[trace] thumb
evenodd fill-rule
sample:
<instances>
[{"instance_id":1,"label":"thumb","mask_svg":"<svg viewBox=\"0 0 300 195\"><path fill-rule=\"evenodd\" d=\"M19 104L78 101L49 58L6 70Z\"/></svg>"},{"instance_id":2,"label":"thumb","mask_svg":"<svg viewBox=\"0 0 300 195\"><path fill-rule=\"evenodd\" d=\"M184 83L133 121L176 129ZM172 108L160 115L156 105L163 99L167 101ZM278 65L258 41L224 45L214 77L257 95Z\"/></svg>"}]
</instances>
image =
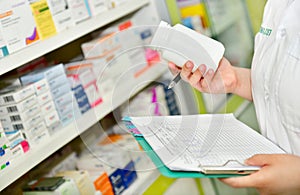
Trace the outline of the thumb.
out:
<instances>
[{"instance_id":1,"label":"thumb","mask_svg":"<svg viewBox=\"0 0 300 195\"><path fill-rule=\"evenodd\" d=\"M253 166L263 166L269 164L272 160L273 159L271 155L263 154L257 154L249 158L245 161L245 164Z\"/></svg>"}]
</instances>

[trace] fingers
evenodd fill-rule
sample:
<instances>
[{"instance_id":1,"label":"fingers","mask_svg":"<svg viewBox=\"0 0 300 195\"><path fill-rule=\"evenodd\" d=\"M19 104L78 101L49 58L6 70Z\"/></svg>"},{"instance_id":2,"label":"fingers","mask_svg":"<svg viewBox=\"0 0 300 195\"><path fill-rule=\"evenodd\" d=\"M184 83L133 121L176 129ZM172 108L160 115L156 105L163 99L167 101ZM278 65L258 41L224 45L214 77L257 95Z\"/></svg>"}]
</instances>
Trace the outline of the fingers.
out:
<instances>
[{"instance_id":1,"label":"fingers","mask_svg":"<svg viewBox=\"0 0 300 195\"><path fill-rule=\"evenodd\" d=\"M213 81L215 73L214 72L211 68L207 72L206 69L206 65L202 64L193 72L194 65L192 62L188 61L183 67L181 71L181 78L185 81L190 83L190 85L202 92L209 92L210 90L210 86Z\"/></svg>"},{"instance_id":2,"label":"fingers","mask_svg":"<svg viewBox=\"0 0 300 195\"><path fill-rule=\"evenodd\" d=\"M181 71L181 68L180 68L173 63L171 62L169 62L168 66L172 74L174 75Z\"/></svg>"},{"instance_id":3,"label":"fingers","mask_svg":"<svg viewBox=\"0 0 300 195\"><path fill-rule=\"evenodd\" d=\"M245 162L247 165L258 166L264 166L270 164L274 161L275 156L268 154L258 154L256 155L255 155L246 160Z\"/></svg>"},{"instance_id":4,"label":"fingers","mask_svg":"<svg viewBox=\"0 0 300 195\"><path fill-rule=\"evenodd\" d=\"M201 65L195 72L191 74L189 81L189 82L192 86L198 88L196 87L201 87L200 84L201 79L203 78L203 75L206 69L206 66L205 65ZM201 67L203 68L200 68Z\"/></svg>"},{"instance_id":5,"label":"fingers","mask_svg":"<svg viewBox=\"0 0 300 195\"><path fill-rule=\"evenodd\" d=\"M188 61L183 67L181 72L181 76L183 80L190 82L190 83L193 87L197 82L201 81L200 80L203 76L206 70L206 66L204 64L200 65L198 69L196 69L193 73L194 64L192 62Z\"/></svg>"},{"instance_id":6,"label":"fingers","mask_svg":"<svg viewBox=\"0 0 300 195\"><path fill-rule=\"evenodd\" d=\"M192 72L194 65L192 62L188 61L183 67L181 73L181 78L186 81L189 82L190 77L192 76Z\"/></svg>"},{"instance_id":7,"label":"fingers","mask_svg":"<svg viewBox=\"0 0 300 195\"><path fill-rule=\"evenodd\" d=\"M220 181L224 182L226 184L231 186L235 188L239 188L254 187L258 187L259 182L260 182L258 178L256 177L255 176L255 172L254 174L246 176L237 177L225 178L221 178Z\"/></svg>"},{"instance_id":8,"label":"fingers","mask_svg":"<svg viewBox=\"0 0 300 195\"><path fill-rule=\"evenodd\" d=\"M211 69L209 69L206 74L204 78L201 83L202 87L208 89L211 82L212 82L214 75L214 71Z\"/></svg>"}]
</instances>

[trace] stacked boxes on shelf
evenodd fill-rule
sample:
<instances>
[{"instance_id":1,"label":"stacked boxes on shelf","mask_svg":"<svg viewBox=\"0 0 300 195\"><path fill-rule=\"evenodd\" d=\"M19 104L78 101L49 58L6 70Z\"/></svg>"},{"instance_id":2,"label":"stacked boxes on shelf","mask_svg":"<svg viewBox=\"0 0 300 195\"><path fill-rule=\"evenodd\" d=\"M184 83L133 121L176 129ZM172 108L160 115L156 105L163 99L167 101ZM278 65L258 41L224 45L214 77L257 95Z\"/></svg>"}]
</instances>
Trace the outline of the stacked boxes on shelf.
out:
<instances>
[{"instance_id":1,"label":"stacked boxes on shelf","mask_svg":"<svg viewBox=\"0 0 300 195\"><path fill-rule=\"evenodd\" d=\"M89 18L97 15L122 4L129 0L64 0L60 1L52 0L17 0L13 1L0 1L0 58L4 57L40 40L46 39Z\"/></svg>"},{"instance_id":2,"label":"stacked boxes on shelf","mask_svg":"<svg viewBox=\"0 0 300 195\"><path fill-rule=\"evenodd\" d=\"M43 129L41 130L39 126L42 119L40 116L40 108L37 104L37 99L34 90L33 86L29 86L25 87L9 87L5 89L1 92L0 99L0 119L5 133L9 141L9 146L11 149L14 157L20 155L29 150L28 140L30 140L33 145L43 139L47 136Z\"/></svg>"},{"instance_id":3,"label":"stacked boxes on shelf","mask_svg":"<svg viewBox=\"0 0 300 195\"><path fill-rule=\"evenodd\" d=\"M124 182L126 176L128 176L126 168L127 166L132 169L128 170L132 172L133 172L132 168L134 167L131 160L128 164L123 167L115 168L107 164L107 162L100 160L96 157L85 155L80 158L77 163L77 167L81 170L87 170L89 173L96 189L97 190L101 191L101 193L105 195L120 194L127 188L125 183ZM135 173L135 178L132 176L132 180L128 179L133 182L134 180L136 178L136 174ZM130 185L131 183L126 183Z\"/></svg>"},{"instance_id":4,"label":"stacked boxes on shelf","mask_svg":"<svg viewBox=\"0 0 300 195\"><path fill-rule=\"evenodd\" d=\"M159 84L149 87L141 92L136 96L129 102L124 103L118 110L121 116L121 117L130 116L149 116L172 115L176 115L180 114L176 99L176 96L173 90L168 88L166 84ZM168 81L165 82L168 83Z\"/></svg>"},{"instance_id":5,"label":"stacked boxes on shelf","mask_svg":"<svg viewBox=\"0 0 300 195\"><path fill-rule=\"evenodd\" d=\"M168 107L169 115L180 115L180 112L176 98L176 94L175 93L172 89L168 89L168 84L172 81L168 80L165 80L156 87L156 88L160 88L163 89L164 93L164 97L167 107Z\"/></svg>"},{"instance_id":6,"label":"stacked boxes on shelf","mask_svg":"<svg viewBox=\"0 0 300 195\"><path fill-rule=\"evenodd\" d=\"M125 52L122 53L122 48L121 41L118 36L114 33L100 37L88 42L82 44L81 46L85 59L93 62L94 70L96 75L98 75L97 80L97 84L100 89L101 93L106 93L112 89L116 83L120 78L119 77L125 74L129 71L130 60L128 54ZM130 79L134 77L127 76L126 79Z\"/></svg>"},{"instance_id":7,"label":"stacked boxes on shelf","mask_svg":"<svg viewBox=\"0 0 300 195\"><path fill-rule=\"evenodd\" d=\"M46 133L47 131L47 137L49 136L49 132L47 129L47 124L49 124L49 116L50 118L54 115L49 115L48 117L48 112L45 111L50 110L50 109L47 103L52 101L52 97L50 92L48 83L46 79L43 79L31 84L33 86L37 100L36 105L41 108L41 112L39 112L39 116L42 121L38 127Z\"/></svg>"},{"instance_id":8,"label":"stacked boxes on shelf","mask_svg":"<svg viewBox=\"0 0 300 195\"><path fill-rule=\"evenodd\" d=\"M140 33L140 29L138 28L134 28L133 25L133 21L129 19L129 20L124 21L117 24L113 25L102 32L102 34L105 34L115 32L114 36L115 36L117 40L122 40L121 43L121 50L128 55L129 58L131 63L130 72L136 76L146 65L147 68L147 60L146 62L144 43L141 38ZM145 28L147 27L142 27Z\"/></svg>"},{"instance_id":9,"label":"stacked boxes on shelf","mask_svg":"<svg viewBox=\"0 0 300 195\"><path fill-rule=\"evenodd\" d=\"M55 192L59 195L60 189L66 189L62 186L62 183L67 182L68 184L66 190L78 195L77 188L80 194L89 194L116 195L120 194L130 187L137 178L137 176L135 168L137 160L136 156L131 158L127 150L134 151L134 153L141 150L134 138L129 135L113 135L95 142L96 145L92 145L93 155L86 149L79 157L73 152L68 151L68 149L59 152L36 167L31 174L27 175L28 178L36 178L36 179L29 181L27 181L18 186L23 189L24 194L30 194L40 190L40 193L47 193L51 194ZM44 181L54 182L51 191ZM149 168L149 163L144 162L145 164L142 168ZM67 180L56 183L60 179ZM122 148L115 148L116 145L120 146ZM40 176L37 177L38 171ZM110 139L113 143L111 145ZM40 181L37 183L34 181Z\"/></svg>"},{"instance_id":10,"label":"stacked boxes on shelf","mask_svg":"<svg viewBox=\"0 0 300 195\"><path fill-rule=\"evenodd\" d=\"M108 144L105 140L101 139L102 141L98 142L93 145L86 151L82 153L77 163L77 168L83 170L87 170L91 175L95 185L96 189L100 189L103 194L109 194L109 187L111 184L114 194L120 194L132 184L137 178L134 161L131 158L128 152L125 148L117 147L120 145L114 143ZM105 186L106 193L104 193L103 188L99 188L100 183ZM108 177L110 184L107 181L107 177Z\"/></svg>"},{"instance_id":11,"label":"stacked boxes on shelf","mask_svg":"<svg viewBox=\"0 0 300 195\"><path fill-rule=\"evenodd\" d=\"M66 72L70 82L76 98L80 109L82 113L86 112L88 107L87 103L93 108L98 105L102 102L102 97L97 85L97 79L94 73L93 67L93 63L88 61L79 61L77 62L69 63L65 65ZM81 90L82 88L84 92Z\"/></svg>"},{"instance_id":12,"label":"stacked boxes on shelf","mask_svg":"<svg viewBox=\"0 0 300 195\"><path fill-rule=\"evenodd\" d=\"M41 114L39 105L38 104L38 98L36 94L32 94L21 101L17 103L6 105L0 106L0 113L5 116L2 116L1 119L2 124L5 126L5 131L9 134L9 138L16 137L21 137L17 131L21 130L27 141L29 141L30 146L38 145L41 142L49 137L49 134L45 126L44 120L44 116ZM28 89L34 88L38 88L35 86L29 86Z\"/></svg>"},{"instance_id":13,"label":"stacked boxes on shelf","mask_svg":"<svg viewBox=\"0 0 300 195\"><path fill-rule=\"evenodd\" d=\"M63 64L58 64L58 65L35 71L21 77L20 78L22 85L27 85L38 82L45 82L49 87L49 91L45 90L45 93L41 93L40 99L41 109L45 119L46 124L51 134L63 125L69 123L77 115L78 109L77 104L73 104L73 95L67 78L65 72Z\"/></svg>"},{"instance_id":14,"label":"stacked boxes on shelf","mask_svg":"<svg viewBox=\"0 0 300 195\"><path fill-rule=\"evenodd\" d=\"M68 77L72 79L69 79L71 87L72 90L76 100L77 104L79 108L80 113L83 114L92 108L89 102L88 97L84 89L84 88L80 82L80 81L74 79L73 81L72 77Z\"/></svg>"},{"instance_id":15,"label":"stacked boxes on shelf","mask_svg":"<svg viewBox=\"0 0 300 195\"><path fill-rule=\"evenodd\" d=\"M24 136L21 131L15 131L11 133L9 133L5 132L7 138L9 142L9 147L12 154L11 159L14 159L19 157L23 155L28 151L29 151L30 147L28 142Z\"/></svg>"},{"instance_id":16,"label":"stacked boxes on shelf","mask_svg":"<svg viewBox=\"0 0 300 195\"><path fill-rule=\"evenodd\" d=\"M5 92L5 88L0 96L0 105L1 121L3 128L5 132L12 132L16 130L21 130L26 127L30 127L34 124L27 123L30 119L35 117L40 111L39 107L37 107L37 99L34 93L34 90L32 86L27 87L21 88L17 87L14 89L9 90Z\"/></svg>"},{"instance_id":17,"label":"stacked boxes on shelf","mask_svg":"<svg viewBox=\"0 0 300 195\"><path fill-rule=\"evenodd\" d=\"M95 189L91 181L90 180L89 175L87 171L79 171L73 170L69 170L67 171L62 171L57 173L56 176L72 179L74 180L81 195L95 194Z\"/></svg>"},{"instance_id":18,"label":"stacked boxes on shelf","mask_svg":"<svg viewBox=\"0 0 300 195\"><path fill-rule=\"evenodd\" d=\"M11 152L9 147L9 143L7 138L2 128L1 122L0 124L0 171L4 169L5 168L10 165L11 156Z\"/></svg>"},{"instance_id":19,"label":"stacked boxes on shelf","mask_svg":"<svg viewBox=\"0 0 300 195\"><path fill-rule=\"evenodd\" d=\"M133 15L131 19L127 19L121 22L119 22L107 28L98 35L99 37L92 41L87 43L85 43L81 46L85 59L96 59L100 60L101 56L103 59L104 53L101 51L109 46L115 50L115 54L113 60L111 59L109 60L113 62L106 61L102 61L99 66L100 67L106 65L111 67L110 63L112 63L119 60L123 60L122 58L127 57L130 61L130 67L125 67L125 72L123 69L122 73L126 74L126 78L130 74L130 76L138 77L144 73L148 69L153 65L157 64L160 59L159 53L158 52L147 47L144 46L149 44L152 36L155 29L155 23L152 22L153 18L149 19L149 13L143 11L143 9ZM144 25L144 19L148 21L148 20L152 20L148 23L152 25ZM103 73L108 72L108 67ZM118 46L119 48L118 50L114 49ZM141 26L137 28L138 25L143 25L141 28ZM111 39L107 40L108 36Z\"/></svg>"}]
</instances>

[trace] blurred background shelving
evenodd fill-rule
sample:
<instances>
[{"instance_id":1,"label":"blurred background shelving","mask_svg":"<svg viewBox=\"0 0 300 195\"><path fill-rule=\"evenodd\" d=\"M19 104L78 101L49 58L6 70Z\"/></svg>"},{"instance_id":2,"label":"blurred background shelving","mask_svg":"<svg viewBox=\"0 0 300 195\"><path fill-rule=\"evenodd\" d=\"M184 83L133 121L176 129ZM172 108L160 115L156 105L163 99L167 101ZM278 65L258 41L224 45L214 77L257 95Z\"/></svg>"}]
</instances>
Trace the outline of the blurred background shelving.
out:
<instances>
[{"instance_id":1,"label":"blurred background shelving","mask_svg":"<svg viewBox=\"0 0 300 195\"><path fill-rule=\"evenodd\" d=\"M48 60L63 62L68 62L81 53L80 45L94 38L98 31L104 31L114 25L131 20L133 16L140 18L138 25L157 25L161 19L173 24L180 23L223 43L226 49L225 56L235 66L251 68L254 37L259 28L265 1L250 0L128 0L114 8L88 19L65 31L27 47L0 60L0 75L4 78L12 73L18 68L40 57L44 57ZM142 76L135 78L127 78L116 91L111 91L103 96L104 103L94 108L83 115L77 120L64 127L59 133L54 135L51 139L42 144L40 148L33 149L23 156L21 160L13 161L10 166L0 172L1 179L0 184L0 194L9 194L36 175L41 175L35 170L48 164L50 160L58 154L70 153L71 148L76 151L79 145L85 145L84 140L88 140L85 136L97 137L93 133L104 129L105 120L120 119L115 114L120 112L124 105L129 106L134 104L134 99L154 95L151 86L161 86L156 89L163 94L161 84L169 81L172 77L166 66L162 67L157 64L143 72ZM183 114L212 113L222 113L231 112L235 114L237 118L259 132L259 128L256 121L255 110L252 103L232 94L224 95L210 95L197 92L184 82L180 82L174 89L174 96L177 102L178 113ZM244 195L257 194L254 189L232 189L215 179L178 179L166 178L158 173L154 168L147 172L140 171L136 181L126 190L121 194L172 194L176 193L203 194L240 194ZM136 87L133 94L127 93ZM160 104L166 104L165 100L161 100ZM189 191L184 190L182 186Z\"/></svg>"}]
</instances>

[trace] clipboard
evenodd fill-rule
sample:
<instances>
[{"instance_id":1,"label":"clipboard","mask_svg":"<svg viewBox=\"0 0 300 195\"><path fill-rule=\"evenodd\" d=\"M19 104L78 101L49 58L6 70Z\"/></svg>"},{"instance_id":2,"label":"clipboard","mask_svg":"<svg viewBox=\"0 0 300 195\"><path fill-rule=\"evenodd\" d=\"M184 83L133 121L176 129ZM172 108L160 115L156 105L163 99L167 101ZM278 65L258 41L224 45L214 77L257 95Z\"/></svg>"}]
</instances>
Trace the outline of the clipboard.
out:
<instances>
[{"instance_id":1,"label":"clipboard","mask_svg":"<svg viewBox=\"0 0 300 195\"><path fill-rule=\"evenodd\" d=\"M175 171L170 169L166 166L148 143L144 138L143 136L138 130L135 125L131 123L131 118L129 117L124 117L122 120L129 131L134 137L144 150L160 172L163 175L167 177L174 178L221 178L234 177L238 176L247 175L256 171L260 168L256 167L253 167L246 170L241 171L235 170L228 170L225 166L231 163L235 163L241 165L239 162L232 160L227 161L226 163L220 166L206 166L201 168L203 168L203 172L190 171Z\"/></svg>"},{"instance_id":2,"label":"clipboard","mask_svg":"<svg viewBox=\"0 0 300 195\"><path fill-rule=\"evenodd\" d=\"M227 174L224 172L217 172L213 171L209 172L211 174L205 174L200 172L182 171L173 171L163 164L158 155L153 151L151 147L147 142L142 136L134 136L135 138L156 166L160 173L165 176L171 178L223 178L241 176L241 175L241 174ZM244 173L243 175L246 175L250 173L248 173Z\"/></svg>"}]
</instances>

